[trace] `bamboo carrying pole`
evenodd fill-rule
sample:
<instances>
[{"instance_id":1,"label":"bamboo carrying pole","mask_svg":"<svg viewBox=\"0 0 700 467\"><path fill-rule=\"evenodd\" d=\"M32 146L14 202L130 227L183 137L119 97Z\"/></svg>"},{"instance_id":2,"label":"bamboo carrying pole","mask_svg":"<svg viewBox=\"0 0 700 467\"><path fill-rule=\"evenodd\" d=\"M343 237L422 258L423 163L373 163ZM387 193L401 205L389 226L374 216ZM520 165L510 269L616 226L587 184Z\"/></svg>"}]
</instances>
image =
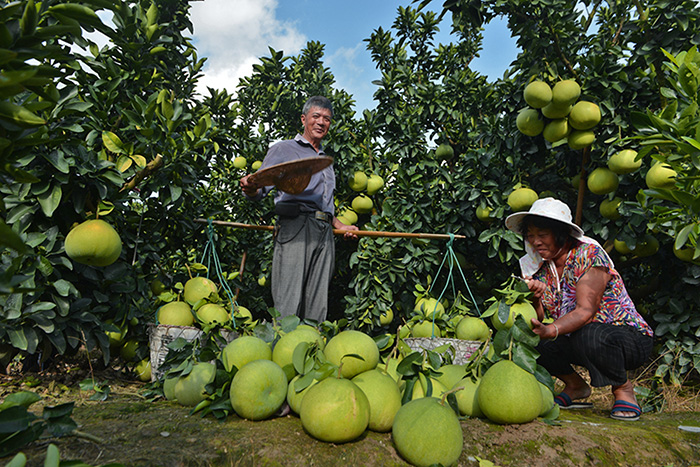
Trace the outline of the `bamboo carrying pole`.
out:
<instances>
[{"instance_id":1,"label":"bamboo carrying pole","mask_svg":"<svg viewBox=\"0 0 700 467\"><path fill-rule=\"evenodd\" d=\"M467 237L460 235L438 234L424 233L412 233L396 232L378 231L356 230L333 229L334 235L343 235L348 232L352 233L360 237L384 237L407 238L436 239L448 239L452 237L456 239L463 239ZM212 224L236 228L241 228L255 230L265 230L270 231L274 230L274 226L268 225L256 225L225 221L211 220ZM193 221L199 223L209 223L208 219L198 218Z\"/></svg>"}]
</instances>

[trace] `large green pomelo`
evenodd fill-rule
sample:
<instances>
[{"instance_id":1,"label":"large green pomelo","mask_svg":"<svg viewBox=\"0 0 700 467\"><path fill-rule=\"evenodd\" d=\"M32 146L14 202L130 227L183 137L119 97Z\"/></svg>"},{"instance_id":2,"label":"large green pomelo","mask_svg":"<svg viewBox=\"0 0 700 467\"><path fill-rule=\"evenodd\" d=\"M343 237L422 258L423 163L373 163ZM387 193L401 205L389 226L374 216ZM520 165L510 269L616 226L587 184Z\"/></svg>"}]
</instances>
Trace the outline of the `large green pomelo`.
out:
<instances>
[{"instance_id":1,"label":"large green pomelo","mask_svg":"<svg viewBox=\"0 0 700 467\"><path fill-rule=\"evenodd\" d=\"M226 345L222 351L221 359L226 371L231 371L234 366L238 369L255 360L272 360L272 350L269 344L255 336L245 335L237 338Z\"/></svg>"},{"instance_id":2,"label":"large green pomelo","mask_svg":"<svg viewBox=\"0 0 700 467\"><path fill-rule=\"evenodd\" d=\"M422 316L426 318L432 318L434 313L436 318L442 317L445 311L445 306L435 298L431 297L423 297L416 301L414 307L414 312L418 313Z\"/></svg>"},{"instance_id":3,"label":"large green pomelo","mask_svg":"<svg viewBox=\"0 0 700 467\"><path fill-rule=\"evenodd\" d=\"M430 320L425 320L414 324L411 328L411 336L417 338L442 337L442 333L441 329L439 325L435 324Z\"/></svg>"},{"instance_id":4,"label":"large green pomelo","mask_svg":"<svg viewBox=\"0 0 700 467\"><path fill-rule=\"evenodd\" d=\"M477 396L480 408L491 421L501 424L517 424L530 422L540 414L543 402L538 382L534 376L510 360L501 360L489 368L483 376L479 385Z\"/></svg>"},{"instance_id":5,"label":"large green pomelo","mask_svg":"<svg viewBox=\"0 0 700 467\"><path fill-rule=\"evenodd\" d=\"M394 417L401 406L401 392L397 383L392 377L378 369L374 369L359 374L352 378L352 382L356 384L363 392L366 396L368 400L370 408L370 416L368 428L373 431L378 432L386 432L390 431L393 424Z\"/></svg>"},{"instance_id":6,"label":"large green pomelo","mask_svg":"<svg viewBox=\"0 0 700 467\"><path fill-rule=\"evenodd\" d=\"M200 362L195 364L189 374L185 376L181 376L174 385L173 392L175 399L181 404L185 406L194 406L203 400L207 395L205 387L208 384L213 382L216 374L216 365L206 362Z\"/></svg>"},{"instance_id":7,"label":"large green pomelo","mask_svg":"<svg viewBox=\"0 0 700 467\"><path fill-rule=\"evenodd\" d=\"M362 390L349 379L329 377L312 386L303 398L299 415L304 429L313 437L324 442L341 443L351 441L361 436L368 427L370 416L370 407L368 399Z\"/></svg>"},{"instance_id":8,"label":"large green pomelo","mask_svg":"<svg viewBox=\"0 0 700 467\"><path fill-rule=\"evenodd\" d=\"M392 377L395 382L399 383L402 379L402 375L398 373L397 369L398 365L401 361L401 359L392 357L388 357L383 361L379 362L376 368Z\"/></svg>"},{"instance_id":9,"label":"large green pomelo","mask_svg":"<svg viewBox=\"0 0 700 467\"><path fill-rule=\"evenodd\" d=\"M367 186L368 178L364 172L360 171L356 171L349 177L348 182L349 187L354 191L359 192L365 190Z\"/></svg>"},{"instance_id":10,"label":"large green pomelo","mask_svg":"<svg viewBox=\"0 0 700 467\"><path fill-rule=\"evenodd\" d=\"M523 92L524 100L532 107L536 109L541 108L549 104L552 99L552 88L545 82L537 80L529 83L525 88Z\"/></svg>"},{"instance_id":11,"label":"large green pomelo","mask_svg":"<svg viewBox=\"0 0 700 467\"><path fill-rule=\"evenodd\" d=\"M213 293L217 292L217 285L211 280L204 277L194 277L187 281L184 286L184 298L186 302L193 306L200 300L208 297Z\"/></svg>"},{"instance_id":12,"label":"large green pomelo","mask_svg":"<svg viewBox=\"0 0 700 467\"><path fill-rule=\"evenodd\" d=\"M545 385L538 381L538 385L540 389L542 397L542 408L539 414L540 418L545 415L551 410L555 403L554 400L554 395L552 391Z\"/></svg>"},{"instance_id":13,"label":"large green pomelo","mask_svg":"<svg viewBox=\"0 0 700 467\"><path fill-rule=\"evenodd\" d=\"M607 163L609 169L617 174L626 174L634 172L642 166L642 159L635 160L638 153L634 150L628 149L623 149L610 156Z\"/></svg>"},{"instance_id":14,"label":"large green pomelo","mask_svg":"<svg viewBox=\"0 0 700 467\"><path fill-rule=\"evenodd\" d=\"M527 211L538 198L537 193L532 189L524 187L520 187L512 191L507 198L507 203L514 212L523 211Z\"/></svg>"},{"instance_id":15,"label":"large green pomelo","mask_svg":"<svg viewBox=\"0 0 700 467\"><path fill-rule=\"evenodd\" d=\"M632 251L633 254L639 257L647 257L652 255L659 251L659 242L652 234L646 233L642 240L638 241L635 247Z\"/></svg>"},{"instance_id":16,"label":"large green pomelo","mask_svg":"<svg viewBox=\"0 0 700 467\"><path fill-rule=\"evenodd\" d=\"M537 136L542 132L545 126L545 123L538 111L534 109L529 108L520 111L516 119L516 126L520 132L528 136Z\"/></svg>"},{"instance_id":17,"label":"large green pomelo","mask_svg":"<svg viewBox=\"0 0 700 467\"><path fill-rule=\"evenodd\" d=\"M601 115L600 108L594 103L586 101L578 101L573 107L570 113L568 119L569 124L575 129L582 130L589 130L599 123L601 119Z\"/></svg>"},{"instance_id":18,"label":"large green pomelo","mask_svg":"<svg viewBox=\"0 0 700 467\"><path fill-rule=\"evenodd\" d=\"M568 116L572 107L571 105L566 106L562 107L558 106L552 102L546 106L541 109L542 114L547 118L552 120L564 118Z\"/></svg>"},{"instance_id":19,"label":"large green pomelo","mask_svg":"<svg viewBox=\"0 0 700 467\"><path fill-rule=\"evenodd\" d=\"M485 417L479 406L477 396L477 392L480 380L474 382L471 377L465 377L453 385L452 390L459 387L464 388L454 393L455 395L461 415L480 418Z\"/></svg>"},{"instance_id":20,"label":"large green pomelo","mask_svg":"<svg viewBox=\"0 0 700 467\"><path fill-rule=\"evenodd\" d=\"M226 309L221 305L213 303L206 303L198 308L195 313L198 321L201 324L207 326L215 324L223 325L231 321L231 317Z\"/></svg>"},{"instance_id":21,"label":"large green pomelo","mask_svg":"<svg viewBox=\"0 0 700 467\"><path fill-rule=\"evenodd\" d=\"M151 381L152 375L150 359L146 358L138 362L135 366L134 371L140 381L145 382Z\"/></svg>"},{"instance_id":22,"label":"large green pomelo","mask_svg":"<svg viewBox=\"0 0 700 467\"><path fill-rule=\"evenodd\" d=\"M269 418L277 412L285 401L287 394L287 376L280 366L270 360L255 360L241 367L232 379L230 390L230 399L232 407L239 416L251 420L261 420Z\"/></svg>"},{"instance_id":23,"label":"large green pomelo","mask_svg":"<svg viewBox=\"0 0 700 467\"><path fill-rule=\"evenodd\" d=\"M587 185L590 191L595 194L602 195L613 192L618 189L619 181L618 175L607 168L600 167L593 170L590 174L587 180Z\"/></svg>"},{"instance_id":24,"label":"large green pomelo","mask_svg":"<svg viewBox=\"0 0 700 467\"><path fill-rule=\"evenodd\" d=\"M456 464L463 450L463 432L457 416L448 405L442 405L439 399L431 398L422 398L410 401L401 407L395 417L392 429L392 438L397 450L402 457L415 466L429 466L439 464L447 466Z\"/></svg>"},{"instance_id":25,"label":"large green pomelo","mask_svg":"<svg viewBox=\"0 0 700 467\"><path fill-rule=\"evenodd\" d=\"M320 333L315 329L311 327L303 327L299 326L283 336L275 343L272 353L272 360L280 366L286 372L289 381L296 375L296 371L293 366L293 355L297 345L303 342L310 344L317 342L322 350L324 343L323 339Z\"/></svg>"},{"instance_id":26,"label":"large green pomelo","mask_svg":"<svg viewBox=\"0 0 700 467\"><path fill-rule=\"evenodd\" d=\"M345 330L332 337L327 343L325 347L324 353L329 362L338 366L342 365L341 373L344 378L351 378L365 371L371 370L376 367L379 361L379 350L374 340L368 335L360 331L354 330ZM349 355L352 354L359 355L363 360Z\"/></svg>"},{"instance_id":27,"label":"large green pomelo","mask_svg":"<svg viewBox=\"0 0 700 467\"><path fill-rule=\"evenodd\" d=\"M297 392L295 384L303 375L297 375L288 383L287 396L287 402L290 408L294 413L299 414L301 409L301 406L303 398L310 388L318 382L316 379L313 379L311 383L303 389Z\"/></svg>"},{"instance_id":28,"label":"large green pomelo","mask_svg":"<svg viewBox=\"0 0 700 467\"><path fill-rule=\"evenodd\" d=\"M544 138L548 141L552 143L556 142L566 137L570 133L570 129L568 121L566 118L562 118L553 120L546 124L542 133Z\"/></svg>"},{"instance_id":29,"label":"large green pomelo","mask_svg":"<svg viewBox=\"0 0 700 467\"><path fill-rule=\"evenodd\" d=\"M599 206L599 211L602 216L608 219L615 220L620 219L621 215L619 211L619 207L622 202L622 198L618 197L614 197L613 199L607 199L603 200Z\"/></svg>"},{"instance_id":30,"label":"large green pomelo","mask_svg":"<svg viewBox=\"0 0 700 467\"><path fill-rule=\"evenodd\" d=\"M465 365L449 364L442 366L435 371L442 373L435 378L439 381L448 389L452 388L454 384L464 378L466 374Z\"/></svg>"},{"instance_id":31,"label":"large green pomelo","mask_svg":"<svg viewBox=\"0 0 700 467\"><path fill-rule=\"evenodd\" d=\"M421 372L418 379L413 386L411 396L411 400L427 397L430 397L440 399L443 393L447 392L448 388L436 378L429 378L430 386L430 396L427 396L428 392L428 379ZM406 387L404 391L408 388Z\"/></svg>"},{"instance_id":32,"label":"large green pomelo","mask_svg":"<svg viewBox=\"0 0 700 467\"><path fill-rule=\"evenodd\" d=\"M454 155L454 150L451 145L447 144L441 144L436 148L435 153L436 158L440 160L447 160L451 159Z\"/></svg>"},{"instance_id":33,"label":"large green pomelo","mask_svg":"<svg viewBox=\"0 0 700 467\"><path fill-rule=\"evenodd\" d=\"M352 208L356 213L361 214L372 212L371 211L373 207L373 203L372 199L367 196L363 194L361 194L355 197L354 197L351 203Z\"/></svg>"},{"instance_id":34,"label":"large green pomelo","mask_svg":"<svg viewBox=\"0 0 700 467\"><path fill-rule=\"evenodd\" d=\"M79 263L94 266L107 266L113 264L120 256L122 249L122 242L116 230L108 223L100 219L92 219L84 222L73 228L67 235L65 239L65 249L66 253L70 258Z\"/></svg>"},{"instance_id":35,"label":"large green pomelo","mask_svg":"<svg viewBox=\"0 0 700 467\"><path fill-rule=\"evenodd\" d=\"M178 377L172 377L170 378L166 378L163 383L163 391L164 397L168 400L173 401L171 400L176 400L174 390L175 386L180 378Z\"/></svg>"},{"instance_id":36,"label":"large green pomelo","mask_svg":"<svg viewBox=\"0 0 700 467\"><path fill-rule=\"evenodd\" d=\"M569 147L576 150L585 148L591 145L595 140L595 132L588 130L574 130L568 135L567 139Z\"/></svg>"},{"instance_id":37,"label":"large green pomelo","mask_svg":"<svg viewBox=\"0 0 700 467\"><path fill-rule=\"evenodd\" d=\"M136 353L139 346L139 342L135 339L131 339L124 342L119 352L122 359L127 362L131 362L136 360Z\"/></svg>"},{"instance_id":38,"label":"large green pomelo","mask_svg":"<svg viewBox=\"0 0 700 467\"><path fill-rule=\"evenodd\" d=\"M537 313L534 307L528 302L518 302L511 305L510 311L508 319L505 323L502 323L499 318L498 313L494 313L491 317L491 321L496 330L508 329L512 327L516 316L518 315L522 315L531 330L532 327L531 319L537 318Z\"/></svg>"},{"instance_id":39,"label":"large green pomelo","mask_svg":"<svg viewBox=\"0 0 700 467\"><path fill-rule=\"evenodd\" d=\"M368 195L373 195L377 193L384 185L384 181L382 177L376 174L371 174L368 179L367 184L366 190ZM356 215L354 223L357 221Z\"/></svg>"},{"instance_id":40,"label":"large green pomelo","mask_svg":"<svg viewBox=\"0 0 700 467\"><path fill-rule=\"evenodd\" d=\"M655 189L675 189L675 181L677 173L671 166L663 163L656 163L648 170L645 179L648 188Z\"/></svg>"},{"instance_id":41,"label":"large green pomelo","mask_svg":"<svg viewBox=\"0 0 700 467\"><path fill-rule=\"evenodd\" d=\"M578 83L573 80L562 80L554 84L552 91L552 103L560 107L567 107L573 105L578 99L581 93L581 89Z\"/></svg>"},{"instance_id":42,"label":"large green pomelo","mask_svg":"<svg viewBox=\"0 0 700 467\"><path fill-rule=\"evenodd\" d=\"M158 324L178 326L192 326L194 323L194 316L191 311L191 307L188 303L180 301L175 301L164 304L157 310L157 320Z\"/></svg>"},{"instance_id":43,"label":"large green pomelo","mask_svg":"<svg viewBox=\"0 0 700 467\"><path fill-rule=\"evenodd\" d=\"M457 338L462 340L485 341L489 339L490 335L490 331L487 324L485 323L483 319L471 316L467 316L460 320L455 330L455 334Z\"/></svg>"}]
</instances>

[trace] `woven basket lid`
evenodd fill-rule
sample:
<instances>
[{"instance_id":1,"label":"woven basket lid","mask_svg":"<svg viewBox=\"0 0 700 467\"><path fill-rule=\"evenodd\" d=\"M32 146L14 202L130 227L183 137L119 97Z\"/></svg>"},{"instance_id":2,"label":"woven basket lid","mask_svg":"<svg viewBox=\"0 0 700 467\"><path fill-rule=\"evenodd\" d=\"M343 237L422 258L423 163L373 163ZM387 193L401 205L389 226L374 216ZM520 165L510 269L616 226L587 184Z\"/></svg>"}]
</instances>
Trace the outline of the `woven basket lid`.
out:
<instances>
[{"instance_id":1,"label":"woven basket lid","mask_svg":"<svg viewBox=\"0 0 700 467\"><path fill-rule=\"evenodd\" d=\"M274 186L283 191L290 194L299 194L305 190L313 174L322 170L332 164L334 158L325 156L320 156L301 159L277 164L258 171L251 175L249 180L254 183L260 186Z\"/></svg>"}]
</instances>

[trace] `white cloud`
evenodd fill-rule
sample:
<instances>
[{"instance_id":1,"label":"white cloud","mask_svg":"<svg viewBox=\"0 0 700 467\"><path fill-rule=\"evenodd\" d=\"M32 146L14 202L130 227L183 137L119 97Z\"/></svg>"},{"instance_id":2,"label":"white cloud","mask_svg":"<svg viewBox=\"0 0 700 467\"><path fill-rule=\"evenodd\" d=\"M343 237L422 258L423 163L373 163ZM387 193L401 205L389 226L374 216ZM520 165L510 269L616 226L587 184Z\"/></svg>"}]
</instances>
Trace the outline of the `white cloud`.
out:
<instances>
[{"instance_id":1,"label":"white cloud","mask_svg":"<svg viewBox=\"0 0 700 467\"><path fill-rule=\"evenodd\" d=\"M206 87L224 89L233 94L240 78L250 75L254 64L259 62L258 57L269 55L268 46L287 55L297 55L306 43L307 39L294 22L282 21L276 18L277 0L205 0L191 3L190 17L194 27L194 42L199 57L208 57L203 70L204 76L199 80L198 89L199 94L207 95Z\"/></svg>"}]
</instances>

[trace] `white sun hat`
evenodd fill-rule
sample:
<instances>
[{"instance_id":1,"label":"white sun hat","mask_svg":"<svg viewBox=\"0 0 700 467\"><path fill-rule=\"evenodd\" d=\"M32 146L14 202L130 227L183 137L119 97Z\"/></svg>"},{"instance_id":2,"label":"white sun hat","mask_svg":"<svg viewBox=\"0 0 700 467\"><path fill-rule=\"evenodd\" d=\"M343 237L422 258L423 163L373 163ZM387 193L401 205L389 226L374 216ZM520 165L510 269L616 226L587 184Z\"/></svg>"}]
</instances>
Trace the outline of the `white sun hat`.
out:
<instances>
[{"instance_id":1,"label":"white sun hat","mask_svg":"<svg viewBox=\"0 0 700 467\"><path fill-rule=\"evenodd\" d=\"M584 236L584 232L579 226L572 222L572 217L570 208L563 202L551 197L539 199L534 202L528 211L518 212L510 215L506 218L505 223L506 227L510 230L520 234L522 220L529 215L537 216L558 221L570 227L572 237L579 239Z\"/></svg>"}]
</instances>

